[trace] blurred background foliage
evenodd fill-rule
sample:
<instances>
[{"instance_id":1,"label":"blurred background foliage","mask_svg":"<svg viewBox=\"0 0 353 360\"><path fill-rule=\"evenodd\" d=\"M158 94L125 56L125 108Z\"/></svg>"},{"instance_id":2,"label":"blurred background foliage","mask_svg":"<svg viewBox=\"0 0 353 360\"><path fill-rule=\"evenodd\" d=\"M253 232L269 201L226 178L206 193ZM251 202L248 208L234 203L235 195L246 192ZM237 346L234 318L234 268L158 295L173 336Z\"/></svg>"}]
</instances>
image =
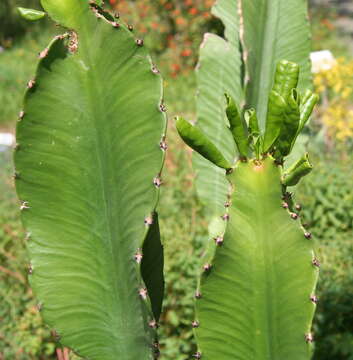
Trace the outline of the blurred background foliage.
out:
<instances>
[{"instance_id":1,"label":"blurred background foliage","mask_svg":"<svg viewBox=\"0 0 353 360\"><path fill-rule=\"evenodd\" d=\"M315 171L300 184L294 196L303 205L302 216L307 228L312 232L321 266L319 286L319 302L314 327L316 337L314 360L353 360L353 207L353 161L352 157L353 135L353 64L351 35L341 27L345 16L338 5L346 2L315 0L316 5L310 8L313 33L313 50L330 49L337 60L331 69L314 73L314 85L322 100L307 130ZM195 350L191 326L193 318L193 296L202 253L207 237L207 226L202 206L197 199L194 187L190 152L180 142L170 120L169 145L160 208L162 234L165 246L166 295L160 330L162 360L187 360ZM196 87L193 69L197 61L198 49L205 31L223 34L223 26L210 13L213 0L110 0L110 6L120 13L123 20L133 25L136 36L143 37L165 78L165 96L170 118L181 113L189 119L195 119L195 97ZM14 360L55 359L55 345L49 329L43 324L35 301L27 282L27 257L25 249L25 234L19 221L18 206L13 189L11 153L0 151L0 360ZM38 24L29 24L18 18L15 6L22 6L40 9L39 0L0 0L0 130L13 132L25 85L34 72L37 56L52 36L63 30L48 21Z\"/></svg>"}]
</instances>

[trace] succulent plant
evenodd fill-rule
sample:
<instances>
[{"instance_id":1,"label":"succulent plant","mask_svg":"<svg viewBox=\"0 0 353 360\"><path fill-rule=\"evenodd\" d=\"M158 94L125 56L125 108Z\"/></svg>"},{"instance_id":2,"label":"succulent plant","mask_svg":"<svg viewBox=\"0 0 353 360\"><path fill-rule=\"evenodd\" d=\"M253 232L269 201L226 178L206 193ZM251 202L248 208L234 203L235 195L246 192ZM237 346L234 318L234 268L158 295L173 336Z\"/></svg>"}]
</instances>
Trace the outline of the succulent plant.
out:
<instances>
[{"instance_id":1,"label":"succulent plant","mask_svg":"<svg viewBox=\"0 0 353 360\"><path fill-rule=\"evenodd\" d=\"M176 121L177 130L186 143L206 159L219 167L228 183L228 198L219 217L225 225L210 240L196 295L195 333L199 349L194 358L211 359L310 359L312 338L311 325L316 304L315 288L318 274L317 264L309 234L300 223L299 208L286 188L297 184L302 177L312 170L307 154L287 170L283 170L283 163L290 152L299 133L308 119L318 98L309 90L302 95L298 92L299 65L282 60L277 66L273 87L268 98L268 107L265 131L260 130L255 109L242 109L228 94L225 112L229 122L228 130L238 150L239 156L233 163L228 162L222 152L200 129L181 118Z\"/></svg>"},{"instance_id":2,"label":"succulent plant","mask_svg":"<svg viewBox=\"0 0 353 360\"><path fill-rule=\"evenodd\" d=\"M165 151L166 118L162 95L162 81L158 70L149 57L141 39L135 39L129 28L119 18L101 9L102 1L66 0L42 0L42 6L52 19L67 29L66 33L57 37L40 53L37 71L34 78L28 82L28 87L17 127L17 145L15 150L16 186L21 205L22 219L28 233L27 237L31 263L29 269L30 282L36 295L45 321L55 331L58 343L71 349L87 359L112 360L154 359L159 353L156 331L163 295L163 250L160 241L156 209L161 181L161 172Z\"/></svg>"}]
</instances>

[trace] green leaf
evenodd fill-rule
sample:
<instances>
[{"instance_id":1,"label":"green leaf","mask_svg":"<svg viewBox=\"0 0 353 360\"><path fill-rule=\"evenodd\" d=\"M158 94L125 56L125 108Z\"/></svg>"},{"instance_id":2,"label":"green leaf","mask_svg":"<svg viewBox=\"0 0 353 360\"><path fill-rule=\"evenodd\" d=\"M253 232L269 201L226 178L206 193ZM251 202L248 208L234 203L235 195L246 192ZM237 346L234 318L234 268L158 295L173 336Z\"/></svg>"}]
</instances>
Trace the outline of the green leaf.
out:
<instances>
[{"instance_id":1,"label":"green leaf","mask_svg":"<svg viewBox=\"0 0 353 360\"><path fill-rule=\"evenodd\" d=\"M309 86L311 77L309 56L311 51L310 34L310 29L307 17L307 1L303 0L254 0L250 1L242 1L242 15L244 26L244 45L247 52L248 84L246 101L248 106L256 109L259 119L260 127L264 130L268 104L268 97L273 84L273 79L277 63L283 59L299 64L301 71L301 75L299 81L299 90L301 91Z\"/></svg>"},{"instance_id":2,"label":"green leaf","mask_svg":"<svg viewBox=\"0 0 353 360\"><path fill-rule=\"evenodd\" d=\"M186 144L206 159L214 164L219 167L225 169L230 169L232 166L224 157L215 145L196 127L192 125L181 117L176 118L176 127L179 134Z\"/></svg>"},{"instance_id":3,"label":"green leaf","mask_svg":"<svg viewBox=\"0 0 353 360\"><path fill-rule=\"evenodd\" d=\"M304 127L306 123L309 119L312 113L315 106L318 102L319 101L319 97L317 94L313 94L310 90L307 90L304 96L302 103L300 107L300 125L298 131L299 134Z\"/></svg>"},{"instance_id":4,"label":"green leaf","mask_svg":"<svg viewBox=\"0 0 353 360\"><path fill-rule=\"evenodd\" d=\"M252 136L258 136L260 135L260 131L257 117L255 109L251 108L252 109L247 109L244 114L244 117L246 121L249 125L249 131Z\"/></svg>"},{"instance_id":5,"label":"green leaf","mask_svg":"<svg viewBox=\"0 0 353 360\"><path fill-rule=\"evenodd\" d=\"M278 139L275 144L277 150L282 158L290 154L292 149L297 135L300 122L300 99L299 95L296 90L297 89L292 89L291 93L288 97L283 120L281 131Z\"/></svg>"},{"instance_id":6,"label":"green leaf","mask_svg":"<svg viewBox=\"0 0 353 360\"><path fill-rule=\"evenodd\" d=\"M284 100L281 95L279 95L276 91L272 90L268 99L269 100L267 116L266 123L266 128L264 138L263 152L265 153L269 151L274 143L277 139L280 134L282 127L283 120L287 104Z\"/></svg>"},{"instance_id":7,"label":"green leaf","mask_svg":"<svg viewBox=\"0 0 353 360\"><path fill-rule=\"evenodd\" d=\"M206 33L200 49L199 63L196 70L197 78L197 125L204 133L222 152L229 162L233 162L237 154L233 138L227 127L228 123L225 111L225 104L224 93L228 94L234 99L241 103L244 98L241 79L242 69L242 64L240 52L239 35L238 0L218 0L212 9L212 13L223 22L225 29L225 39L214 34ZM193 159L193 164L196 174L196 187L199 198L205 206L210 219L214 214L218 215L223 212L228 190L228 184L224 177L224 172L194 152Z\"/></svg>"},{"instance_id":8,"label":"green leaf","mask_svg":"<svg viewBox=\"0 0 353 360\"><path fill-rule=\"evenodd\" d=\"M283 185L288 186L293 186L297 185L301 178L311 172L313 168L310 162L309 161L308 154L306 153L283 174L283 179L282 181Z\"/></svg>"},{"instance_id":9,"label":"green leaf","mask_svg":"<svg viewBox=\"0 0 353 360\"><path fill-rule=\"evenodd\" d=\"M299 75L299 68L298 64L285 60L281 60L277 65L275 75L273 89L282 96L285 101L289 101L288 100L292 94L292 90L296 88L298 83Z\"/></svg>"},{"instance_id":10,"label":"green leaf","mask_svg":"<svg viewBox=\"0 0 353 360\"><path fill-rule=\"evenodd\" d=\"M42 55L35 78L25 96L23 119L18 123L17 134L18 147L15 154L16 172L21 175L15 180L19 198L22 202L22 218L29 235L28 244L31 262L30 282L41 305L44 321L59 334L61 344L74 350L83 357L92 360L151 360L156 333L149 323L159 315L163 285L161 273L162 266L161 251L156 224L151 224L158 199L158 189L164 153L159 145L166 128L166 117L160 106L162 97L162 80L156 71L145 48L136 43L131 32L121 23L117 26L102 15L100 19L85 1L61 2L54 13L53 1L43 1L46 10L60 18L65 5L69 12L64 24L78 24L73 30L70 38L59 36ZM141 266L141 248L146 256ZM145 296L145 286L151 296Z\"/></svg>"},{"instance_id":11,"label":"green leaf","mask_svg":"<svg viewBox=\"0 0 353 360\"><path fill-rule=\"evenodd\" d=\"M239 152L242 157L246 158L248 155L248 142L247 125L244 119L241 115L239 111L238 107L234 101L230 96L226 94L227 105L226 110L226 114L230 125L230 129L234 140L237 146Z\"/></svg>"},{"instance_id":12,"label":"green leaf","mask_svg":"<svg viewBox=\"0 0 353 360\"><path fill-rule=\"evenodd\" d=\"M20 7L19 7L17 8L21 16L22 17L27 20L32 21L36 21L41 19L47 14L44 12L36 10Z\"/></svg>"},{"instance_id":13,"label":"green leaf","mask_svg":"<svg viewBox=\"0 0 353 360\"><path fill-rule=\"evenodd\" d=\"M255 109L249 109L244 112L244 118L247 124L248 124L249 132L249 144L251 149L254 153L256 159L260 159L263 140L259 127L258 121Z\"/></svg>"},{"instance_id":14,"label":"green leaf","mask_svg":"<svg viewBox=\"0 0 353 360\"><path fill-rule=\"evenodd\" d=\"M291 218L287 210L282 209L281 168L275 165L273 158L269 157L260 164L257 160L245 163L238 162L234 172L227 176L234 189L231 199L232 204L229 210L229 219L222 245L218 246L214 257L210 262L210 269L203 272L199 289L200 295L196 302L196 320L200 323L195 332L202 360L226 359L255 360L310 360L311 346L308 342L315 305L309 297L314 294L318 271L312 264L313 253L311 240L306 239L298 221Z\"/></svg>"}]
</instances>

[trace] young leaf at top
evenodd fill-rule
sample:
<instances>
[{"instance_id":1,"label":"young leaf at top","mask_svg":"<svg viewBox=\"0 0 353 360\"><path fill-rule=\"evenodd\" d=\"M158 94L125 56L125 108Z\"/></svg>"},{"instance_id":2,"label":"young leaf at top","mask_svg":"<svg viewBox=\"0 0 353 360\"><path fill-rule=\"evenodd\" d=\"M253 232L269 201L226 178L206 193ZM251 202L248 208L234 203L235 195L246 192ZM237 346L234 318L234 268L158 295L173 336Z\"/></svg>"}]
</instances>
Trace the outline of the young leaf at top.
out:
<instances>
[{"instance_id":1,"label":"young leaf at top","mask_svg":"<svg viewBox=\"0 0 353 360\"><path fill-rule=\"evenodd\" d=\"M226 169L230 169L232 166L224 157L215 145L196 127L192 125L181 117L176 118L176 127L179 134L186 144L190 146L194 150L211 162L221 168Z\"/></svg>"},{"instance_id":2,"label":"young leaf at top","mask_svg":"<svg viewBox=\"0 0 353 360\"><path fill-rule=\"evenodd\" d=\"M238 108L236 104L232 98L227 94L225 94L227 102L226 113L230 126L230 130L239 152L242 157L245 158L248 156L248 136L247 125L244 119L240 113Z\"/></svg>"},{"instance_id":3,"label":"young leaf at top","mask_svg":"<svg viewBox=\"0 0 353 360\"><path fill-rule=\"evenodd\" d=\"M20 7L19 7L17 8L21 16L22 17L27 20L32 21L36 21L41 19L47 14L44 12L36 10Z\"/></svg>"},{"instance_id":4,"label":"young leaf at top","mask_svg":"<svg viewBox=\"0 0 353 360\"><path fill-rule=\"evenodd\" d=\"M273 89L270 93L269 98L268 110L267 115L265 133L264 137L263 152L265 153L269 151L274 143L277 139L280 134L282 127L283 120L287 104L281 95L276 92Z\"/></svg>"},{"instance_id":5,"label":"young leaf at top","mask_svg":"<svg viewBox=\"0 0 353 360\"><path fill-rule=\"evenodd\" d=\"M309 161L308 154L306 153L283 174L283 178L282 181L283 185L288 186L293 186L297 185L301 178L308 174L312 171L313 167Z\"/></svg>"}]
</instances>

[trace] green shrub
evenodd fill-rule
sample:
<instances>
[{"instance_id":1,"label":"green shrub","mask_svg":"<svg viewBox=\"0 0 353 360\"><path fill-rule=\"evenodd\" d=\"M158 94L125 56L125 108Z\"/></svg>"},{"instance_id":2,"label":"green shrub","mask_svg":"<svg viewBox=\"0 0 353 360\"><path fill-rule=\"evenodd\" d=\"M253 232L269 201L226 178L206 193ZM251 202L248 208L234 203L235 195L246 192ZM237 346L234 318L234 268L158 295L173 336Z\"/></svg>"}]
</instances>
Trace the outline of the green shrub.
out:
<instances>
[{"instance_id":1,"label":"green shrub","mask_svg":"<svg viewBox=\"0 0 353 360\"><path fill-rule=\"evenodd\" d=\"M353 232L348 232L344 234L340 234L334 239L323 241L317 241L319 248L318 252L321 263L321 267L320 280L318 286L318 294L319 300L314 330L315 330L316 344L314 360L353 360L353 300L352 296L353 292Z\"/></svg>"},{"instance_id":2,"label":"green shrub","mask_svg":"<svg viewBox=\"0 0 353 360\"><path fill-rule=\"evenodd\" d=\"M344 233L353 230L353 192L352 181L353 175L352 164L343 163L334 158L330 159L323 158L314 161L315 169L310 177L304 179L298 192L301 202L305 205L302 211L302 215L307 226L317 238L327 240L336 239Z\"/></svg>"}]
</instances>

